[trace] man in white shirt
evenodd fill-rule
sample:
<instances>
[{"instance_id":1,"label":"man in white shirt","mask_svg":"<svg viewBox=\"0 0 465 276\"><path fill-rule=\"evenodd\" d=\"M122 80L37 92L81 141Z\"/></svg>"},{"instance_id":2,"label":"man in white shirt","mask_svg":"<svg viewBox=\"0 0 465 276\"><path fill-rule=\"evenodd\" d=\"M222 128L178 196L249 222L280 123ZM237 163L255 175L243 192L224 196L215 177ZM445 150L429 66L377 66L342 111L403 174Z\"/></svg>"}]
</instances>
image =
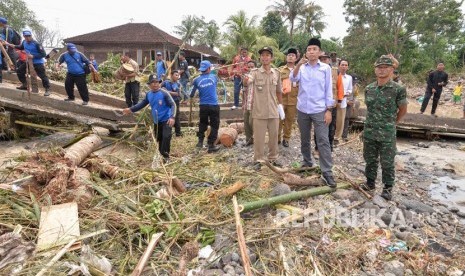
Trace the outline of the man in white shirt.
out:
<instances>
[{"instance_id":1,"label":"man in white shirt","mask_svg":"<svg viewBox=\"0 0 465 276\"><path fill-rule=\"evenodd\" d=\"M347 97L352 94L353 89L352 76L346 74L349 68L349 62L342 58L339 62L339 74L338 78L342 78L342 88L338 87L338 91L343 89L343 97L338 99L337 107L336 126L336 131L334 143L336 145L342 140L342 136L344 128L344 123L346 115L347 101ZM341 83L338 81L338 85Z\"/></svg>"}]
</instances>

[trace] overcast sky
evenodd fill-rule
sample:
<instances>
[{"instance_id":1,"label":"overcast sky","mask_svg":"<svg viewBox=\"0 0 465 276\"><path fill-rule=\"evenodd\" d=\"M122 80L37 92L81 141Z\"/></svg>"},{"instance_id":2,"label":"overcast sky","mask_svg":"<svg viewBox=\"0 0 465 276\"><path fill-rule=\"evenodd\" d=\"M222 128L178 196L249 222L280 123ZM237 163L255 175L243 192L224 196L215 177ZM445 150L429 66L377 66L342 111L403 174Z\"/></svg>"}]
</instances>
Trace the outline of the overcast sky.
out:
<instances>
[{"instance_id":1,"label":"overcast sky","mask_svg":"<svg viewBox=\"0 0 465 276\"><path fill-rule=\"evenodd\" d=\"M245 10L249 17L257 14L261 19L266 13L266 7L275 2L271 0L232 0L226 1L202 0L188 1L184 0L172 1L145 1L141 0L117 1L80 0L70 2L61 0L25 0L29 8L34 11L38 19L43 21L44 25L51 29L59 29L62 37L66 38L116 26L130 22L141 23L148 22L173 35L174 26L179 25L184 15L191 15L204 16L207 21L214 19L224 31L222 25L230 15L235 14L240 10ZM343 0L313 0L317 4L322 6L326 15L327 28L323 33L323 38L338 37L345 37L348 26L344 19L343 12Z\"/></svg>"}]
</instances>

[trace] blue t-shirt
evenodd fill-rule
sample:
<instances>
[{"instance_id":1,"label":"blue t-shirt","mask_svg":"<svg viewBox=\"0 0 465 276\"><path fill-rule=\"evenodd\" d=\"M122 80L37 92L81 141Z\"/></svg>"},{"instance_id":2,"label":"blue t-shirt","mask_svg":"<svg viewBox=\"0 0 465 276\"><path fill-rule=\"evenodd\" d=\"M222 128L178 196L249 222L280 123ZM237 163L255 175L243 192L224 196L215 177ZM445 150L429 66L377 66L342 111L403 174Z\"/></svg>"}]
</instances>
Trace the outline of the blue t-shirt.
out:
<instances>
[{"instance_id":1,"label":"blue t-shirt","mask_svg":"<svg viewBox=\"0 0 465 276\"><path fill-rule=\"evenodd\" d=\"M157 78L160 79L162 78L163 77L161 76L166 74L166 64L164 60L160 60L156 62L156 66Z\"/></svg>"},{"instance_id":2,"label":"blue t-shirt","mask_svg":"<svg viewBox=\"0 0 465 276\"><path fill-rule=\"evenodd\" d=\"M98 65L95 59L94 61L93 59L92 64L96 71L98 71Z\"/></svg>"},{"instance_id":3,"label":"blue t-shirt","mask_svg":"<svg viewBox=\"0 0 465 276\"><path fill-rule=\"evenodd\" d=\"M69 73L73 75L81 75L85 74L85 72L83 68L83 63L87 66L89 65L89 61L84 55L77 51L73 53L72 54L68 52L67 52L61 55L59 59L59 65L66 61L68 73Z\"/></svg>"},{"instance_id":4,"label":"blue t-shirt","mask_svg":"<svg viewBox=\"0 0 465 276\"><path fill-rule=\"evenodd\" d=\"M169 80L165 80L162 84L161 87L163 87L167 89L168 91L173 92L177 92L178 94L178 96L172 96L173 100L175 101L179 101L180 99L180 84L177 82L173 82Z\"/></svg>"},{"instance_id":5,"label":"blue t-shirt","mask_svg":"<svg viewBox=\"0 0 465 276\"><path fill-rule=\"evenodd\" d=\"M45 62L44 55L40 51L44 51L42 45L37 42L38 41L33 40L29 42L25 40L24 39L21 45L14 47L17 49L21 50L25 50L27 54L31 54L33 57L33 64L44 64Z\"/></svg>"},{"instance_id":6,"label":"blue t-shirt","mask_svg":"<svg viewBox=\"0 0 465 276\"><path fill-rule=\"evenodd\" d=\"M149 91L144 99L134 106L129 109L133 112L136 112L143 108L150 103L152 116L155 124L168 121L170 118L174 118L176 114L176 106L173 99L170 95L168 91L161 89L155 91Z\"/></svg>"},{"instance_id":7,"label":"blue t-shirt","mask_svg":"<svg viewBox=\"0 0 465 276\"><path fill-rule=\"evenodd\" d=\"M218 105L218 100L217 93L216 89L218 80L216 76L210 73L206 73L199 76L193 82L193 87L190 96L191 98L194 97L196 91L199 90L200 105Z\"/></svg>"}]
</instances>

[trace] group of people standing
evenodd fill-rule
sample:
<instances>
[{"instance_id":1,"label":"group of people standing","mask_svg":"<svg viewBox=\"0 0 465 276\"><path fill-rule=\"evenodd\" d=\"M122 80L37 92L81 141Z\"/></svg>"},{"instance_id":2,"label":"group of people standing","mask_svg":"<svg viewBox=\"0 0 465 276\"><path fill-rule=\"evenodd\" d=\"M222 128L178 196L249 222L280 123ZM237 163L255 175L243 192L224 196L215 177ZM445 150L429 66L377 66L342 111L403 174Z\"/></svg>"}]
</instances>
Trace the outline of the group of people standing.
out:
<instances>
[{"instance_id":1,"label":"group of people standing","mask_svg":"<svg viewBox=\"0 0 465 276\"><path fill-rule=\"evenodd\" d=\"M310 39L303 57L298 60L298 49L289 49L286 54L286 65L278 69L271 67L273 59L273 48L265 47L258 51L261 67L255 68L255 63L240 54L250 70L242 79L245 91L243 99L244 118L246 137L246 145L254 144L254 167L259 169L264 160L276 166L281 166L279 159L279 143L288 148L294 122L296 117L300 133L302 161L302 167L312 167L314 163L311 148L311 132L313 127L315 143L319 153L319 163L322 173L322 179L331 188L337 187L332 172L332 147L343 139L347 139L348 125L351 109L354 103L354 78L347 73L349 67L349 60L337 59L336 54L328 55L321 49L321 42L315 38ZM406 89L393 81L395 67L397 61L389 56L382 56L375 62L375 71L377 81L367 86L365 93L367 108L367 116L364 133L364 156L366 163L366 183L361 187L368 191L374 190L378 166L381 162L383 190L381 196L390 200L394 181L394 158L396 151L396 125L407 112ZM265 137L268 132L268 156L265 157Z\"/></svg>"}]
</instances>

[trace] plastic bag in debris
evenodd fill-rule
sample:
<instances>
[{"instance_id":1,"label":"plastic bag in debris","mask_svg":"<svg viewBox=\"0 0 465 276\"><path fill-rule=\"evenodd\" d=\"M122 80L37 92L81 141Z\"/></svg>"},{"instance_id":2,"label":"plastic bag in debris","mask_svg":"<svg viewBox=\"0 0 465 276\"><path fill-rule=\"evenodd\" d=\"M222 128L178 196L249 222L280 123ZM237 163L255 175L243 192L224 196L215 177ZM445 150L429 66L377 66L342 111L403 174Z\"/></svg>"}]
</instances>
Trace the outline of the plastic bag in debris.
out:
<instances>
[{"instance_id":1,"label":"plastic bag in debris","mask_svg":"<svg viewBox=\"0 0 465 276\"><path fill-rule=\"evenodd\" d=\"M80 260L84 263L89 265L90 266L95 268L107 275L110 275L112 270L112 266L110 262L107 258L102 256L102 257L95 255L88 245L84 245L82 248Z\"/></svg>"},{"instance_id":2,"label":"plastic bag in debris","mask_svg":"<svg viewBox=\"0 0 465 276\"><path fill-rule=\"evenodd\" d=\"M77 275L90 276L92 276L87 266L83 263L82 262L79 266L68 262L65 262L63 265L71 270L66 274L69 275L75 275L75 273L79 272L81 273Z\"/></svg>"}]
</instances>

